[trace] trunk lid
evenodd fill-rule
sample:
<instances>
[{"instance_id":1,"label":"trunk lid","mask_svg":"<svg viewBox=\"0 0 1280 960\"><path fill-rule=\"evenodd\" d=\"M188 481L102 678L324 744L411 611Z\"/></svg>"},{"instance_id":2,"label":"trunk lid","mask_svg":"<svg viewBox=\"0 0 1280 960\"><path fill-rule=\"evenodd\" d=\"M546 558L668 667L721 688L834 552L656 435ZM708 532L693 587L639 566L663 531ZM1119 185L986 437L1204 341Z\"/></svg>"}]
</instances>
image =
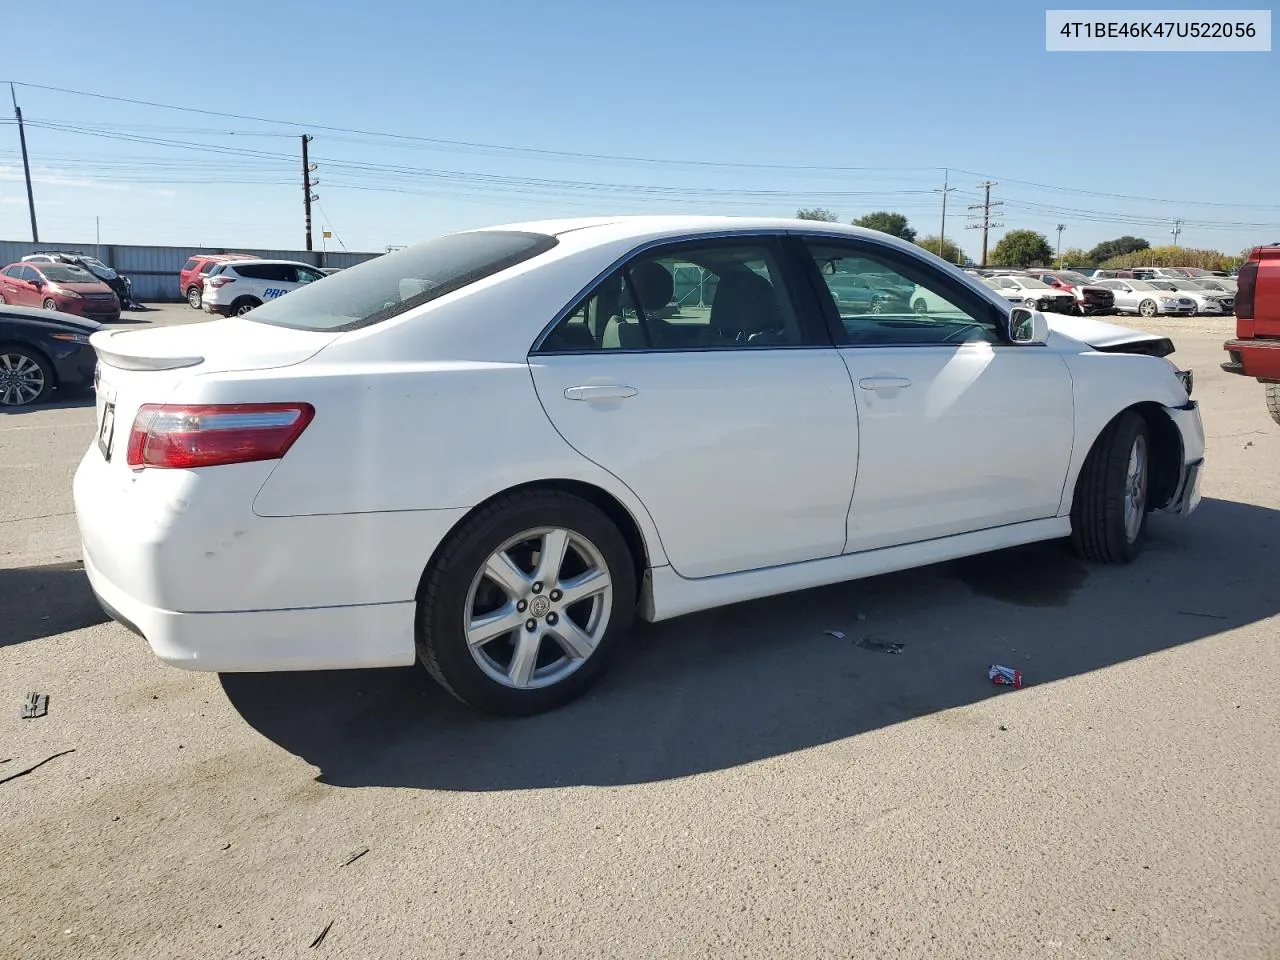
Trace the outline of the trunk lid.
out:
<instances>
[{"instance_id":1,"label":"trunk lid","mask_svg":"<svg viewBox=\"0 0 1280 960\"><path fill-rule=\"evenodd\" d=\"M343 334L339 333L304 331L255 323L239 317L141 330L102 330L89 337L99 359L96 381L97 453L121 471L127 471L125 450L131 425L142 403L167 403L177 385L187 378L213 373L272 369L304 362Z\"/></svg>"}]
</instances>

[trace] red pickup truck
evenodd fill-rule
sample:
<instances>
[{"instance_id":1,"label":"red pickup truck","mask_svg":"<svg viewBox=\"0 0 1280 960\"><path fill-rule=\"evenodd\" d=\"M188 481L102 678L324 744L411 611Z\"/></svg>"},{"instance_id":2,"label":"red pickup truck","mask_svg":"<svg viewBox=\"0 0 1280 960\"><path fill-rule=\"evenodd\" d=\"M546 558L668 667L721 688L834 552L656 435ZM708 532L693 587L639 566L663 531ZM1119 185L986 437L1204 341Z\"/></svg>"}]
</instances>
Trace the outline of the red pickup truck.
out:
<instances>
[{"instance_id":1,"label":"red pickup truck","mask_svg":"<svg viewBox=\"0 0 1280 960\"><path fill-rule=\"evenodd\" d=\"M1231 360L1221 365L1225 371L1255 378L1264 385L1268 409L1273 419L1280 424L1280 243L1253 248L1246 263L1240 268L1235 306L1236 322L1236 337L1223 345Z\"/></svg>"}]
</instances>

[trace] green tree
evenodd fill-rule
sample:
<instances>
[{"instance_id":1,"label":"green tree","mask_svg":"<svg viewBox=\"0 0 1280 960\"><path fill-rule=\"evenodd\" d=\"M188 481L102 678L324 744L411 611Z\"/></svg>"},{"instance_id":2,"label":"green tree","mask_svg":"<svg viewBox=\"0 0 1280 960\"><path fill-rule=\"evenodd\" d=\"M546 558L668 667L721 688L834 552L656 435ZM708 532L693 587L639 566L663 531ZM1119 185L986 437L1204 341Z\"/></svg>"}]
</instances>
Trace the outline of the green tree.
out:
<instances>
[{"instance_id":1,"label":"green tree","mask_svg":"<svg viewBox=\"0 0 1280 960\"><path fill-rule=\"evenodd\" d=\"M1106 260L1101 266L1109 268L1125 268L1141 266L1192 267L1210 270L1228 270L1240 263L1239 258L1214 250L1189 248L1178 246L1168 245L1134 252Z\"/></svg>"},{"instance_id":2,"label":"green tree","mask_svg":"<svg viewBox=\"0 0 1280 960\"><path fill-rule=\"evenodd\" d=\"M825 208L802 208L796 211L796 219L829 222L838 222L839 218L835 213Z\"/></svg>"},{"instance_id":3,"label":"green tree","mask_svg":"<svg viewBox=\"0 0 1280 960\"><path fill-rule=\"evenodd\" d=\"M1078 248L1071 248L1061 253L1057 265L1059 269L1088 269L1098 266L1088 252Z\"/></svg>"},{"instance_id":4,"label":"green tree","mask_svg":"<svg viewBox=\"0 0 1280 960\"><path fill-rule=\"evenodd\" d=\"M1019 267L1047 264L1053 260L1053 249L1043 234L1030 230L1013 230L1003 236L991 253L990 260L993 265Z\"/></svg>"},{"instance_id":5,"label":"green tree","mask_svg":"<svg viewBox=\"0 0 1280 960\"><path fill-rule=\"evenodd\" d=\"M941 253L939 249L939 237L935 235L930 235L913 240L916 245L933 253L954 264L963 264L968 262L968 258L961 248L950 240L943 240Z\"/></svg>"},{"instance_id":6,"label":"green tree","mask_svg":"<svg viewBox=\"0 0 1280 960\"><path fill-rule=\"evenodd\" d=\"M876 211L854 220L852 224L859 227L880 231L912 243L916 238L916 231L908 226L907 216L898 213L887 211Z\"/></svg>"},{"instance_id":7,"label":"green tree","mask_svg":"<svg viewBox=\"0 0 1280 960\"><path fill-rule=\"evenodd\" d=\"M1130 235L1126 235L1115 239L1104 241L1096 245L1089 253L1090 258L1096 263L1101 263L1112 258L1129 254L1149 249L1150 245L1147 240Z\"/></svg>"}]
</instances>

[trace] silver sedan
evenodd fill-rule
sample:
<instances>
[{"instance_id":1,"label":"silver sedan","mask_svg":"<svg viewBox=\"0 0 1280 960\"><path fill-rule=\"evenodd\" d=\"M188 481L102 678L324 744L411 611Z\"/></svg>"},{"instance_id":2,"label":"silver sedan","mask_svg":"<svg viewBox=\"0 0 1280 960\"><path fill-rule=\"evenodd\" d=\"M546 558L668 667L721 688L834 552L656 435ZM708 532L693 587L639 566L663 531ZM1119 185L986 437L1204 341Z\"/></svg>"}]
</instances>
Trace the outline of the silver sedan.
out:
<instances>
[{"instance_id":1,"label":"silver sedan","mask_svg":"<svg viewBox=\"0 0 1280 960\"><path fill-rule=\"evenodd\" d=\"M1115 293L1115 310L1119 313L1135 313L1145 317L1153 317L1161 314L1184 315L1188 316L1196 314L1197 305L1194 299L1175 290L1161 289L1150 281L1110 279L1100 281L1096 284L1111 290Z\"/></svg>"}]
</instances>

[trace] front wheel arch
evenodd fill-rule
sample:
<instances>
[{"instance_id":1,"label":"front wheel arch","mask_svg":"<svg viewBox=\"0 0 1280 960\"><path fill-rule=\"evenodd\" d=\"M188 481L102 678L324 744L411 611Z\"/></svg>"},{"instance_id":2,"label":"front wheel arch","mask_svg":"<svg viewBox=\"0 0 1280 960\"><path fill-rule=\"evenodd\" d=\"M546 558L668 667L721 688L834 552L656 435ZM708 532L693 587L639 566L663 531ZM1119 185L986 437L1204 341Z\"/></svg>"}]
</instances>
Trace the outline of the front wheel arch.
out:
<instances>
[{"instance_id":1,"label":"front wheel arch","mask_svg":"<svg viewBox=\"0 0 1280 960\"><path fill-rule=\"evenodd\" d=\"M1131 405L1119 411L1099 428L1081 465L1091 456L1109 427L1130 411L1137 412L1146 422L1151 442L1151 471L1148 510L1153 511L1169 505L1178 490L1184 464L1184 452L1181 432L1160 403L1148 401ZM1072 480L1072 491L1080 479L1078 473Z\"/></svg>"}]
</instances>

